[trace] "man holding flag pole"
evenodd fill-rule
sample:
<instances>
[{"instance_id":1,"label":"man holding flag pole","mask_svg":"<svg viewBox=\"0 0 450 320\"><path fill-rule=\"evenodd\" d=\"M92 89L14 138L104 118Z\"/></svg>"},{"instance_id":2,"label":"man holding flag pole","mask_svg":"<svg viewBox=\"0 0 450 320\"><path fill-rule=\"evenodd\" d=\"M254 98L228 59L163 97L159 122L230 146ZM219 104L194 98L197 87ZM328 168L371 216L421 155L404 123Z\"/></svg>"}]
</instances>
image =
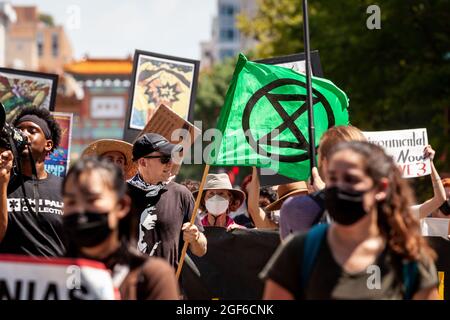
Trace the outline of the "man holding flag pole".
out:
<instances>
[{"instance_id":1,"label":"man holding flag pole","mask_svg":"<svg viewBox=\"0 0 450 320\"><path fill-rule=\"evenodd\" d=\"M221 134L221 138L216 140L207 160L192 219L195 217L203 190L204 180L209 170L209 165L222 166L254 166L262 168L269 168L280 174L299 181L306 181L311 175L311 170L315 165L315 144L326 130L337 125L348 125L348 100L345 93L328 80L311 76L307 10L307 2L303 1L306 60L306 75L279 66L267 65L248 61L244 55L240 54L218 121L217 128ZM185 245L178 267L177 276L180 274L186 249Z\"/></svg>"}]
</instances>

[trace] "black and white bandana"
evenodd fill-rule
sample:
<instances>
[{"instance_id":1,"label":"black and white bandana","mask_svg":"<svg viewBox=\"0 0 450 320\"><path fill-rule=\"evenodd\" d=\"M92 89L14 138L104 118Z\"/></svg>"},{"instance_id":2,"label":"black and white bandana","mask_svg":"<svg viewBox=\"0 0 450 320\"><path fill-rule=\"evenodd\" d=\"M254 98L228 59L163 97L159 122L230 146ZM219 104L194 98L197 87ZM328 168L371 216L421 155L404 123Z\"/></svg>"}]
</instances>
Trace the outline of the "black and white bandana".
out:
<instances>
[{"instance_id":1,"label":"black and white bandana","mask_svg":"<svg viewBox=\"0 0 450 320\"><path fill-rule=\"evenodd\" d=\"M161 182L155 185L147 183L140 176L138 172L136 175L127 181L129 183L135 187L147 192L146 197L153 197L157 196L162 189L167 185L167 182Z\"/></svg>"}]
</instances>

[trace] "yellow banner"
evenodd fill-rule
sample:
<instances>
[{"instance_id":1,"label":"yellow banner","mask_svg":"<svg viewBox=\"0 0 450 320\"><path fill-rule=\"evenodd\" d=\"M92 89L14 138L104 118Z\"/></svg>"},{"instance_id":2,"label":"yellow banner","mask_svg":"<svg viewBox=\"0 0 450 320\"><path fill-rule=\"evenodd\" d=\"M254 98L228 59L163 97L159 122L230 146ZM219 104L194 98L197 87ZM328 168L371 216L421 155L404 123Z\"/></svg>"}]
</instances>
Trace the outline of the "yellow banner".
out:
<instances>
[{"instance_id":1,"label":"yellow banner","mask_svg":"<svg viewBox=\"0 0 450 320\"><path fill-rule=\"evenodd\" d=\"M443 272L438 272L439 284L438 291L440 299L440 300L444 300L444 277L445 273Z\"/></svg>"}]
</instances>

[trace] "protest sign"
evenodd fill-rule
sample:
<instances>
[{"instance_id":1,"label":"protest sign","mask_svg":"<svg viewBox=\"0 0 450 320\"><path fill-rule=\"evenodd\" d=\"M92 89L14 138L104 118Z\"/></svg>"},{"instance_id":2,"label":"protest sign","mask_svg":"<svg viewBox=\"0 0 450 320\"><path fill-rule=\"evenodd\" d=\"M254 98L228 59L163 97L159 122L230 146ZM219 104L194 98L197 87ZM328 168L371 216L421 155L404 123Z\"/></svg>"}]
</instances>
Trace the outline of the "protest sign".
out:
<instances>
[{"instance_id":1,"label":"protest sign","mask_svg":"<svg viewBox=\"0 0 450 320\"><path fill-rule=\"evenodd\" d=\"M132 77L129 98L129 108L125 119L124 136L125 141L132 142L139 133L153 117L155 111L162 103L172 110L185 120L193 121L193 113L200 61L183 58L164 55L157 53L136 50L134 57Z\"/></svg>"},{"instance_id":2,"label":"protest sign","mask_svg":"<svg viewBox=\"0 0 450 320\"><path fill-rule=\"evenodd\" d=\"M431 167L429 159L424 159L424 150L428 143L427 132L425 128L418 129L394 130L390 131L362 132L371 144L372 143L384 148L385 152L392 157L397 164L404 178L411 178L429 175L431 172Z\"/></svg>"},{"instance_id":3,"label":"protest sign","mask_svg":"<svg viewBox=\"0 0 450 320\"><path fill-rule=\"evenodd\" d=\"M0 255L0 300L113 300L117 296L110 273L102 263L95 261L83 259L57 258L51 259L11 255Z\"/></svg>"},{"instance_id":4,"label":"protest sign","mask_svg":"<svg viewBox=\"0 0 450 320\"><path fill-rule=\"evenodd\" d=\"M181 144L184 150L180 156L183 157L187 154L197 138L201 135L201 130L193 125L189 122L181 117L170 108L164 105L160 105L156 110L152 117L143 130L139 133L138 137L146 133L158 133L174 144ZM181 163L177 165L176 160L173 167L173 173L177 174L180 168Z\"/></svg>"},{"instance_id":5,"label":"protest sign","mask_svg":"<svg viewBox=\"0 0 450 320\"><path fill-rule=\"evenodd\" d=\"M255 60L254 62L279 66L294 70L294 71L305 74L306 72L306 61L305 53L304 52L300 53L283 56L280 56L258 60ZM311 58L312 75L318 77L323 77L323 73L318 50L313 50L310 52Z\"/></svg>"},{"instance_id":6,"label":"protest sign","mask_svg":"<svg viewBox=\"0 0 450 320\"><path fill-rule=\"evenodd\" d=\"M195 140L201 133L200 129L196 127L181 117L168 107L164 105L160 105L156 110L154 114L150 120L138 136L142 135L149 132L157 133L163 136L171 142L176 144L182 142L183 142L183 137L177 134L176 130L181 129L186 130L189 134L190 143L192 144Z\"/></svg>"},{"instance_id":7,"label":"protest sign","mask_svg":"<svg viewBox=\"0 0 450 320\"><path fill-rule=\"evenodd\" d=\"M59 125L61 129L61 140L59 146L51 154L46 157L45 162L45 170L49 173L53 174L60 177L64 177L68 169L70 160L70 148L71 144L72 128L73 114L71 113L52 112L52 114Z\"/></svg>"},{"instance_id":8,"label":"protest sign","mask_svg":"<svg viewBox=\"0 0 450 320\"><path fill-rule=\"evenodd\" d=\"M28 107L44 108L53 111L55 107L56 94L58 81L58 75L46 73L23 70L19 70L0 67L0 100L5 108L7 122L11 122L14 117L18 114L21 108Z\"/></svg>"},{"instance_id":9,"label":"protest sign","mask_svg":"<svg viewBox=\"0 0 450 320\"><path fill-rule=\"evenodd\" d=\"M449 232L449 224L450 220L445 218L425 218L420 220L421 231L423 236L439 236L447 238L450 233Z\"/></svg>"},{"instance_id":10,"label":"protest sign","mask_svg":"<svg viewBox=\"0 0 450 320\"><path fill-rule=\"evenodd\" d=\"M229 231L220 227L205 227L205 233L208 243L208 251L203 257L192 256L186 258L185 265L182 270L182 289L188 300L206 300L217 299L224 300L235 299L256 300L262 298L264 284L258 276L280 243L279 232L274 230L240 229Z\"/></svg>"}]
</instances>

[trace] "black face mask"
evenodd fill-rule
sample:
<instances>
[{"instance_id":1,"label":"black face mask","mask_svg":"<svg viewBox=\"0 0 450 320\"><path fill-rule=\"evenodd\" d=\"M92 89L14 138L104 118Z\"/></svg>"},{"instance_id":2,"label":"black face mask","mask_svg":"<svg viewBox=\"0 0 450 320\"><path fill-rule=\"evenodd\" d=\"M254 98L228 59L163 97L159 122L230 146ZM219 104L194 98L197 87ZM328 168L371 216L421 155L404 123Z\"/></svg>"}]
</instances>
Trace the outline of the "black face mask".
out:
<instances>
[{"instance_id":1,"label":"black face mask","mask_svg":"<svg viewBox=\"0 0 450 320\"><path fill-rule=\"evenodd\" d=\"M447 199L439 208L439 209L443 214L447 216L450 215L450 199Z\"/></svg>"},{"instance_id":2,"label":"black face mask","mask_svg":"<svg viewBox=\"0 0 450 320\"><path fill-rule=\"evenodd\" d=\"M351 192L342 190L337 187L330 187L325 189L325 207L329 214L332 219L337 223L343 225L351 225L355 223L367 214L363 206L363 196L365 192L351 191Z\"/></svg>"},{"instance_id":3,"label":"black face mask","mask_svg":"<svg viewBox=\"0 0 450 320\"><path fill-rule=\"evenodd\" d=\"M100 244L108 238L112 231L109 226L108 219L109 214L105 213L91 212L86 211L83 213L76 213L63 216L63 224L64 228L68 234L69 238L78 248L83 247L93 247Z\"/></svg>"}]
</instances>

